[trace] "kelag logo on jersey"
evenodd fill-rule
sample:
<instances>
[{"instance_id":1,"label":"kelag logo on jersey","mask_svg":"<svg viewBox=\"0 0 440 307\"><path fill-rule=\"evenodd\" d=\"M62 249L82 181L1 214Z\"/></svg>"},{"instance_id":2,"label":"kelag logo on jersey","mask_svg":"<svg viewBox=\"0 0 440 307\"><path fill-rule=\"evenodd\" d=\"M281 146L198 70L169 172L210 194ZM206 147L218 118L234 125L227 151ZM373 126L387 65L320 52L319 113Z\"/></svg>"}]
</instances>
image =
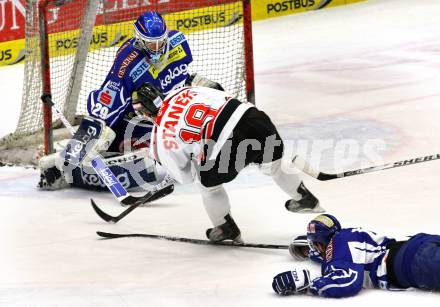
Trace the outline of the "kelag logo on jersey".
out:
<instances>
[{"instance_id":1,"label":"kelag logo on jersey","mask_svg":"<svg viewBox=\"0 0 440 307\"><path fill-rule=\"evenodd\" d=\"M182 65L178 66L171 70L172 69L169 69L167 70L168 74L161 80L160 79L162 91L163 90L166 90L165 89L168 85L172 83L173 80L183 74L187 74L188 72L188 65L186 64L180 64Z\"/></svg>"},{"instance_id":2,"label":"kelag logo on jersey","mask_svg":"<svg viewBox=\"0 0 440 307\"><path fill-rule=\"evenodd\" d=\"M130 73L129 75L134 83L135 82L150 68L150 65L147 63L145 58L144 58L136 65Z\"/></svg>"},{"instance_id":3,"label":"kelag logo on jersey","mask_svg":"<svg viewBox=\"0 0 440 307\"><path fill-rule=\"evenodd\" d=\"M98 97L98 101L102 104L108 107L110 107L112 106L116 96L116 92L106 87L99 93Z\"/></svg>"}]
</instances>

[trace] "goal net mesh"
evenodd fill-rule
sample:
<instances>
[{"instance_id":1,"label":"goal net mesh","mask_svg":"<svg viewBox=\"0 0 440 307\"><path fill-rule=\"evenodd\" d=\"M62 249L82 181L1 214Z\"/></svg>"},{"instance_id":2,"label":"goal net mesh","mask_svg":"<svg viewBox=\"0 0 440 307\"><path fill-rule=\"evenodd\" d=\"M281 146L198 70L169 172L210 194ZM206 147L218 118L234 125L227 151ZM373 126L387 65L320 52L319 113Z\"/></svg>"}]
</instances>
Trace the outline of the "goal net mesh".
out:
<instances>
[{"instance_id":1,"label":"goal net mesh","mask_svg":"<svg viewBox=\"0 0 440 307\"><path fill-rule=\"evenodd\" d=\"M148 10L155 10L161 13L165 19L169 29L179 30L186 36L193 54L193 60L188 69L190 73L197 72L210 79L218 82L229 92L242 100L246 99L245 82L245 70L243 16L243 1L219 0L102 0L48 0L46 10L49 55L50 61L50 78L52 99L69 121L73 123L79 117L87 114L86 103L89 92L100 87L111 67L117 50L122 43L133 36L133 23L139 15ZM14 133L8 136L0 142L0 149L12 149L23 146L32 151L37 147L30 143L42 143L42 129L43 117L41 97L42 93L42 72L40 52L40 19L39 0L26 0L26 53L22 105L18 124ZM67 137L66 133L54 133L54 138ZM14 156L5 158L4 153L0 160L13 160Z\"/></svg>"}]
</instances>

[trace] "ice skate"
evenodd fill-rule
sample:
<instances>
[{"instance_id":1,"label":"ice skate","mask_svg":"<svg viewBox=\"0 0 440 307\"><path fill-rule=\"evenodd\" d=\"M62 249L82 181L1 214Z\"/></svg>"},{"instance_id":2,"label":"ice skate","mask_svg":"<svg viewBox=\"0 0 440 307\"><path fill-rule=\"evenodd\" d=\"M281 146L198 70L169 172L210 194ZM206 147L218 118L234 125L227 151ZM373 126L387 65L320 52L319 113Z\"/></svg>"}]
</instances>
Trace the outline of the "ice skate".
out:
<instances>
[{"instance_id":1,"label":"ice skate","mask_svg":"<svg viewBox=\"0 0 440 307\"><path fill-rule=\"evenodd\" d=\"M292 199L287 201L285 204L286 209L292 212L301 213L321 213L326 211L320 206L319 201L305 186L302 181L300 185L296 191L302 195L302 197L300 200L296 200Z\"/></svg>"},{"instance_id":2,"label":"ice skate","mask_svg":"<svg viewBox=\"0 0 440 307\"><path fill-rule=\"evenodd\" d=\"M226 240L231 240L235 242L242 243L241 234L240 230L230 215L228 213L225 217L226 221L224 224L211 228L207 229L206 234L209 240L214 242L218 242Z\"/></svg>"}]
</instances>

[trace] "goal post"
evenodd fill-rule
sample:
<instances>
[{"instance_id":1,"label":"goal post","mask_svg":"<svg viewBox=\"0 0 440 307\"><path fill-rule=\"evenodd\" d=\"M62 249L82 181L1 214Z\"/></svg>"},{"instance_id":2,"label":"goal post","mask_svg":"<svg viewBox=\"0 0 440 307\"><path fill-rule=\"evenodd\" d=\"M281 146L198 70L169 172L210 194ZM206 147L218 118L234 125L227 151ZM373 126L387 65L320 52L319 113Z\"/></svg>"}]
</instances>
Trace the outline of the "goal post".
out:
<instances>
[{"instance_id":1,"label":"goal post","mask_svg":"<svg viewBox=\"0 0 440 307\"><path fill-rule=\"evenodd\" d=\"M246 97L249 102L255 104L254 66L253 63L252 26L251 0L243 0L243 17L244 47L245 69L246 76L245 77Z\"/></svg>"},{"instance_id":2,"label":"goal post","mask_svg":"<svg viewBox=\"0 0 440 307\"><path fill-rule=\"evenodd\" d=\"M45 152L51 152L51 125L57 125L48 107L43 107L40 97L44 94L51 95L53 101L71 123L87 113L86 105L88 93L100 87L111 67L117 50L122 43L133 36L133 23L144 11L155 10L163 15L169 29L179 30L186 36L193 55L193 61L187 69L191 72L197 72L221 84L229 92L239 99L255 103L252 40L251 0L26 0L26 53L22 105L18 124L14 133L0 141L0 160L18 164L32 164L36 161L18 161L15 153L10 158L4 148L16 150L21 139L29 138L25 142L23 150L34 151L39 144L44 144ZM54 131L53 140L68 135ZM31 147L30 139L37 143Z\"/></svg>"},{"instance_id":3,"label":"goal post","mask_svg":"<svg viewBox=\"0 0 440 307\"><path fill-rule=\"evenodd\" d=\"M40 40L39 44L40 50L41 83L42 89L42 93L41 97L47 96L51 96L50 67L50 65L48 35L47 28L48 30L48 19L46 7L47 7L47 0L41 0L38 5L38 9L40 13L39 22L39 26L40 30L39 35ZM52 119L52 108L46 103L42 104L43 120L43 144L44 154L47 155L53 152L53 142Z\"/></svg>"}]
</instances>

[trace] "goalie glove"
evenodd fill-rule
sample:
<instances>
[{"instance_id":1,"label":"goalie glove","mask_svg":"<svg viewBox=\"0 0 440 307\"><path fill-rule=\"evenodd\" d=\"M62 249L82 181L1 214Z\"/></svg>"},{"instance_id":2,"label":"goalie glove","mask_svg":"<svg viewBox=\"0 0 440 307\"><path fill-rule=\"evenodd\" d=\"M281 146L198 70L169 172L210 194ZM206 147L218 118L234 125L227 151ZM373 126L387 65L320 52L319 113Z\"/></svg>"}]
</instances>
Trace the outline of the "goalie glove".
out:
<instances>
[{"instance_id":1,"label":"goalie glove","mask_svg":"<svg viewBox=\"0 0 440 307\"><path fill-rule=\"evenodd\" d=\"M289 246L289 252L294 259L298 261L303 261L308 259L309 258L310 248L307 241L307 236L303 235L302 235L293 239Z\"/></svg>"},{"instance_id":2,"label":"goalie glove","mask_svg":"<svg viewBox=\"0 0 440 307\"><path fill-rule=\"evenodd\" d=\"M310 286L310 274L309 270L305 269L294 269L294 270L281 273L275 276L273 279L272 287L275 292L280 295L284 295L305 294Z\"/></svg>"},{"instance_id":3,"label":"goalie glove","mask_svg":"<svg viewBox=\"0 0 440 307\"><path fill-rule=\"evenodd\" d=\"M224 91L224 89L219 83L212 81L201 75L197 73L194 73L189 76L186 81L186 85L194 86L207 87L215 89L222 91Z\"/></svg>"}]
</instances>

